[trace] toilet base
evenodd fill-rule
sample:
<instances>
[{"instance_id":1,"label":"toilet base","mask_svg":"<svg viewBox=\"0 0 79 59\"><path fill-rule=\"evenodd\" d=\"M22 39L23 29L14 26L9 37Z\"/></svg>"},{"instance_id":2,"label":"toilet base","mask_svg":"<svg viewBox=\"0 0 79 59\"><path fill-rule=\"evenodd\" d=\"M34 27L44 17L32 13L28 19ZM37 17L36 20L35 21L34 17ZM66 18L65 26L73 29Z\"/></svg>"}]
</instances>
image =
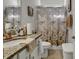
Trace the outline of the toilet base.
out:
<instances>
[{"instance_id":1,"label":"toilet base","mask_svg":"<svg viewBox=\"0 0 79 59\"><path fill-rule=\"evenodd\" d=\"M41 58L47 58L48 56L48 49L44 49L44 53L42 55L41 53Z\"/></svg>"}]
</instances>

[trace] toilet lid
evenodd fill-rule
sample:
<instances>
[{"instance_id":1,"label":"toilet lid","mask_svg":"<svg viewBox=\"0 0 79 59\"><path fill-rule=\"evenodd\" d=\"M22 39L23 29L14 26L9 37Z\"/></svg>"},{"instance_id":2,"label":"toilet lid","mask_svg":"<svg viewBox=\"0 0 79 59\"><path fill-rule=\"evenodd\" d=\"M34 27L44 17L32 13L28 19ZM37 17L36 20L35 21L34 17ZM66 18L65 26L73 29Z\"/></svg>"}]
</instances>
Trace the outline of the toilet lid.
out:
<instances>
[{"instance_id":1,"label":"toilet lid","mask_svg":"<svg viewBox=\"0 0 79 59\"><path fill-rule=\"evenodd\" d=\"M66 43L62 44L63 51L66 52L73 53L74 49L74 48L72 43Z\"/></svg>"}]
</instances>

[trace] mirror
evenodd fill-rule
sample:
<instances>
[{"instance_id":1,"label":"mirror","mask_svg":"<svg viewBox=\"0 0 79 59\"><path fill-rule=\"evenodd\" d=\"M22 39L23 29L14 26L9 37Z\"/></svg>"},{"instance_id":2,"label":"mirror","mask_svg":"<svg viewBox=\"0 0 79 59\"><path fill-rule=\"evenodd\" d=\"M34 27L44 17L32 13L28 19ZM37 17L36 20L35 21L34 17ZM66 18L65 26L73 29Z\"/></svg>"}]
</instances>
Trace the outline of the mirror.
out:
<instances>
[{"instance_id":1,"label":"mirror","mask_svg":"<svg viewBox=\"0 0 79 59\"><path fill-rule=\"evenodd\" d=\"M21 21L21 17L20 19L21 15L21 7L6 7L4 11L3 18L3 26L4 24L3 28L4 34L9 31L13 31L11 30L16 31L14 30L18 31ZM14 33L15 32L11 33L14 34Z\"/></svg>"}]
</instances>

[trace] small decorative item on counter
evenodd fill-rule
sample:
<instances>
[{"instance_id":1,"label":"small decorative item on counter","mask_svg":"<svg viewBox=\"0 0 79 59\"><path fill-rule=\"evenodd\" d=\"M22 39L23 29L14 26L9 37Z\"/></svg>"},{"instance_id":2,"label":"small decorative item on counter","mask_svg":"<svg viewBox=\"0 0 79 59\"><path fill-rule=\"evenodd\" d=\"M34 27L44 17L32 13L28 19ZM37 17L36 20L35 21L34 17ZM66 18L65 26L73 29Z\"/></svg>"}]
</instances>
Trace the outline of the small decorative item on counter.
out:
<instances>
[{"instance_id":1,"label":"small decorative item on counter","mask_svg":"<svg viewBox=\"0 0 79 59\"><path fill-rule=\"evenodd\" d=\"M12 35L17 35L16 30L12 30L10 31Z\"/></svg>"},{"instance_id":2,"label":"small decorative item on counter","mask_svg":"<svg viewBox=\"0 0 79 59\"><path fill-rule=\"evenodd\" d=\"M5 30L6 32L10 31L11 27L12 29L12 24L10 23L5 23Z\"/></svg>"},{"instance_id":3,"label":"small decorative item on counter","mask_svg":"<svg viewBox=\"0 0 79 59\"><path fill-rule=\"evenodd\" d=\"M5 34L5 38L7 39L11 39L12 37L11 33L9 32Z\"/></svg>"},{"instance_id":4,"label":"small decorative item on counter","mask_svg":"<svg viewBox=\"0 0 79 59\"><path fill-rule=\"evenodd\" d=\"M21 36L25 35L24 34L23 28L21 28L19 34Z\"/></svg>"},{"instance_id":5,"label":"small decorative item on counter","mask_svg":"<svg viewBox=\"0 0 79 59\"><path fill-rule=\"evenodd\" d=\"M24 35L27 35L27 26L25 24L23 27Z\"/></svg>"},{"instance_id":6,"label":"small decorative item on counter","mask_svg":"<svg viewBox=\"0 0 79 59\"><path fill-rule=\"evenodd\" d=\"M32 33L32 24L31 23L27 23L27 35L33 34Z\"/></svg>"}]
</instances>

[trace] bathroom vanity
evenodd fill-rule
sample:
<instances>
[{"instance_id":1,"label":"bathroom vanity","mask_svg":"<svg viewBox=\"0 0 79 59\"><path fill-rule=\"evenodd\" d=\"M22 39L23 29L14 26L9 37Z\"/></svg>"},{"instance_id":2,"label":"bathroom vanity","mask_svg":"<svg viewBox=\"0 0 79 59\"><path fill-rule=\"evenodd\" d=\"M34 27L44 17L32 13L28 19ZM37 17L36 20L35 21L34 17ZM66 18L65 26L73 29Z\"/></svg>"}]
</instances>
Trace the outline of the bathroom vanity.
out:
<instances>
[{"instance_id":1,"label":"bathroom vanity","mask_svg":"<svg viewBox=\"0 0 79 59\"><path fill-rule=\"evenodd\" d=\"M7 42L4 42L4 49L3 47L4 55L4 59L38 59L39 58L40 59L38 52L38 42L37 44L38 38L42 35L40 34L34 34L29 36L28 37L27 35L25 39L20 39Z\"/></svg>"}]
</instances>

